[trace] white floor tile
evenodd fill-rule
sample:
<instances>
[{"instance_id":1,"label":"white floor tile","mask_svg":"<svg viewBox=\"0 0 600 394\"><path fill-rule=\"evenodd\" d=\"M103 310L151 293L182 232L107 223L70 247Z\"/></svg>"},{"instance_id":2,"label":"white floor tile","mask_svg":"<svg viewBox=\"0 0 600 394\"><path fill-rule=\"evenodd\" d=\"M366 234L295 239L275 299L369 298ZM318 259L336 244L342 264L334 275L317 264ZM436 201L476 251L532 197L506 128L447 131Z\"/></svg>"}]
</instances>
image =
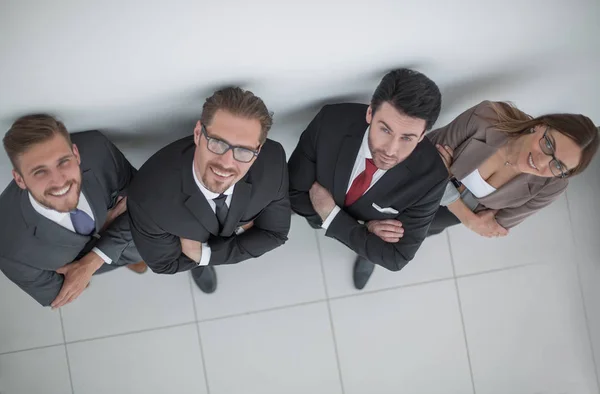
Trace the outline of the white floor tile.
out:
<instances>
[{"instance_id":1,"label":"white floor tile","mask_svg":"<svg viewBox=\"0 0 600 394\"><path fill-rule=\"evenodd\" d=\"M447 239L447 235L443 233L429 238L424 241L414 259L410 262L400 272L393 272L377 266L372 276L363 291L364 292L441 279L451 278L453 274ZM331 298L360 292L354 288L352 276L354 263L356 259L356 254L343 244L336 240L325 236L323 231L319 231L318 239L323 261L328 293Z\"/></svg>"},{"instance_id":2,"label":"white floor tile","mask_svg":"<svg viewBox=\"0 0 600 394\"><path fill-rule=\"evenodd\" d=\"M195 324L82 342L67 345L75 394L163 394L167 393L188 394L202 394L206 392L197 328Z\"/></svg>"},{"instance_id":3,"label":"white floor tile","mask_svg":"<svg viewBox=\"0 0 600 394\"><path fill-rule=\"evenodd\" d=\"M160 275L148 271L141 276L124 267L100 275L94 276L90 285L77 300L63 308L63 320L67 342L179 324L195 321L190 285L186 274Z\"/></svg>"},{"instance_id":4,"label":"white floor tile","mask_svg":"<svg viewBox=\"0 0 600 394\"><path fill-rule=\"evenodd\" d=\"M15 353L0 355L0 393L5 394L32 394L36 393L51 394L66 394L71 393L71 389L65 349L63 345L46 348L26 351Z\"/></svg>"},{"instance_id":5,"label":"white floor tile","mask_svg":"<svg viewBox=\"0 0 600 394\"><path fill-rule=\"evenodd\" d=\"M43 307L0 272L0 353L63 343L63 338L59 312Z\"/></svg>"},{"instance_id":6,"label":"white floor tile","mask_svg":"<svg viewBox=\"0 0 600 394\"><path fill-rule=\"evenodd\" d=\"M549 260L568 260L572 252L572 238L568 235L569 219L566 199L564 195L549 206L538 212L510 231L508 237L487 239L478 235L462 225L454 226L448 229L450 238L455 267L457 276L526 264L543 262Z\"/></svg>"},{"instance_id":7,"label":"white floor tile","mask_svg":"<svg viewBox=\"0 0 600 394\"><path fill-rule=\"evenodd\" d=\"M597 371L597 376L600 376L600 257L597 255L593 256L586 256L582 254L578 262L579 265L581 282L586 309L588 321L589 330L591 337L594 352Z\"/></svg>"},{"instance_id":8,"label":"white floor tile","mask_svg":"<svg viewBox=\"0 0 600 394\"><path fill-rule=\"evenodd\" d=\"M216 266L218 285L216 293L205 295L193 283L198 319L202 320L282 306L324 299L325 295L321 269L314 231L299 217L294 214L288 241L282 246L256 259L250 259L234 265Z\"/></svg>"},{"instance_id":9,"label":"white floor tile","mask_svg":"<svg viewBox=\"0 0 600 394\"><path fill-rule=\"evenodd\" d=\"M561 393L594 394L598 392L589 342L585 326L581 296L575 270L572 265L560 264L537 264L518 268L459 279L459 286L469 349L477 394L536 393Z\"/></svg>"},{"instance_id":10,"label":"white floor tile","mask_svg":"<svg viewBox=\"0 0 600 394\"><path fill-rule=\"evenodd\" d=\"M594 161L585 172L577 176L570 180L567 192L567 197L571 214L573 233L578 250L585 252L590 256L600 256L600 177L600 155L598 155Z\"/></svg>"},{"instance_id":11,"label":"white floor tile","mask_svg":"<svg viewBox=\"0 0 600 394\"><path fill-rule=\"evenodd\" d=\"M341 390L327 306L325 302L201 323L200 328L211 394L245 394L249 393L274 394L339 394Z\"/></svg>"},{"instance_id":12,"label":"white floor tile","mask_svg":"<svg viewBox=\"0 0 600 394\"><path fill-rule=\"evenodd\" d=\"M375 393L380 394L412 393L443 394L462 394L473 393L454 279L446 281L340 299L331 301L332 313L344 385L345 394Z\"/></svg>"}]
</instances>

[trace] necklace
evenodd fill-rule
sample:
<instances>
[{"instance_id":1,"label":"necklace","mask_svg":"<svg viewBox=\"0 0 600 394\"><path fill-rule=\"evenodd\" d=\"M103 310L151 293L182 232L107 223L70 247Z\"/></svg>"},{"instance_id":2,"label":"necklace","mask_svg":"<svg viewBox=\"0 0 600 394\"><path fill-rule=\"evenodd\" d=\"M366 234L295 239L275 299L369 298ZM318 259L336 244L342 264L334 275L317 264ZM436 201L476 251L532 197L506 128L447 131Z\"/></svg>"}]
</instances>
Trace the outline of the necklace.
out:
<instances>
[{"instance_id":1,"label":"necklace","mask_svg":"<svg viewBox=\"0 0 600 394\"><path fill-rule=\"evenodd\" d=\"M507 140L505 151L505 157L504 166L511 166L513 165L510 160L510 158L512 147L510 140L508 142Z\"/></svg>"}]
</instances>

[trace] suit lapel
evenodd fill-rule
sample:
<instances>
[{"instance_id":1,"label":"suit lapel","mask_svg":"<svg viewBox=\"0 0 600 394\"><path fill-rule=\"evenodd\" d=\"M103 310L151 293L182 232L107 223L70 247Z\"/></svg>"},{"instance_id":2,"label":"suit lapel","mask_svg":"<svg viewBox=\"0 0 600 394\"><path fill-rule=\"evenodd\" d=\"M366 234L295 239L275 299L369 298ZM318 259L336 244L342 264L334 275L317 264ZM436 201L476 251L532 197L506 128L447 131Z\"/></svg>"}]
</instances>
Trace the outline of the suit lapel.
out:
<instances>
[{"instance_id":1,"label":"suit lapel","mask_svg":"<svg viewBox=\"0 0 600 394\"><path fill-rule=\"evenodd\" d=\"M221 233L222 236L231 236L234 232L239 222L247 207L252 191L252 184L247 181L245 177L235 185L235 186L225 224Z\"/></svg>"},{"instance_id":2,"label":"suit lapel","mask_svg":"<svg viewBox=\"0 0 600 394\"><path fill-rule=\"evenodd\" d=\"M543 187L545 179L527 174L520 174L492 193L479 199L479 202L487 207L495 208L496 207L502 208L507 206L507 204L514 200L530 200L533 194L537 193L536 186L539 185Z\"/></svg>"},{"instance_id":3,"label":"suit lapel","mask_svg":"<svg viewBox=\"0 0 600 394\"><path fill-rule=\"evenodd\" d=\"M208 202L196 184L192 174L193 158L194 149L191 149L187 152L185 152L182 158L182 165L181 169L182 175L182 191L188 196L184 203L187 208L196 218L212 235L217 236L219 233L219 224L215 214L211 208Z\"/></svg>"},{"instance_id":4,"label":"suit lapel","mask_svg":"<svg viewBox=\"0 0 600 394\"><path fill-rule=\"evenodd\" d=\"M26 223L31 232L30 234L41 241L48 244L63 247L81 249L81 245L86 243L91 237L77 234L50 220L36 212L29 201L29 196L27 191L23 191L21 195L21 209Z\"/></svg>"},{"instance_id":5,"label":"suit lapel","mask_svg":"<svg viewBox=\"0 0 600 394\"><path fill-rule=\"evenodd\" d=\"M82 192L87 200L94 216L96 231L98 233L103 226L107 216L107 207L104 198L105 191L102 188L97 179L90 169L82 172Z\"/></svg>"},{"instance_id":6,"label":"suit lapel","mask_svg":"<svg viewBox=\"0 0 600 394\"><path fill-rule=\"evenodd\" d=\"M482 141L475 139L471 139L467 143L451 166L449 171L458 179L463 179L481 165L486 160L496 152L497 148L491 146Z\"/></svg>"},{"instance_id":7,"label":"suit lapel","mask_svg":"<svg viewBox=\"0 0 600 394\"><path fill-rule=\"evenodd\" d=\"M407 165L405 160L386 172L364 195L359 198L355 204L361 209L363 204L366 209L374 202L383 207L387 207L391 205L397 197L397 193L396 189L402 189L409 178L411 173Z\"/></svg>"},{"instance_id":8,"label":"suit lapel","mask_svg":"<svg viewBox=\"0 0 600 394\"><path fill-rule=\"evenodd\" d=\"M492 128L487 128L484 132L476 134L465 144L464 148L459 148L455 153L455 159L450 169L451 173L458 179L462 179L479 167L483 162L496 153L496 151L506 143L508 138L505 134Z\"/></svg>"},{"instance_id":9,"label":"suit lapel","mask_svg":"<svg viewBox=\"0 0 600 394\"><path fill-rule=\"evenodd\" d=\"M361 134L347 135L342 142L338 156L334 172L333 195L335 201L338 206L344 206L346 191L349 185L351 175L362 141L364 135Z\"/></svg>"}]
</instances>

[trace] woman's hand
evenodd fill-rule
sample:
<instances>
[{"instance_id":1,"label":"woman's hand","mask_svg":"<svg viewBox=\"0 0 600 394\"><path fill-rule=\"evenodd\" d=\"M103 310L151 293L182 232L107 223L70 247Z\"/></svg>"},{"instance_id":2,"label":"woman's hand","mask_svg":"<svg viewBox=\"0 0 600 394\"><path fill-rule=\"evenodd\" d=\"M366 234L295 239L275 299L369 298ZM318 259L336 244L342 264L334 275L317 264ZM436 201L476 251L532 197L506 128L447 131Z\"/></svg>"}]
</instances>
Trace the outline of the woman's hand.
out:
<instances>
[{"instance_id":1,"label":"woman's hand","mask_svg":"<svg viewBox=\"0 0 600 394\"><path fill-rule=\"evenodd\" d=\"M450 172L450 168L453 162L453 149L451 148L447 145L443 146L436 143L436 147L445 165L448 170L448 172Z\"/></svg>"},{"instance_id":2,"label":"woman's hand","mask_svg":"<svg viewBox=\"0 0 600 394\"><path fill-rule=\"evenodd\" d=\"M478 213L470 220L465 224L468 228L480 235L486 237L490 238L495 237L502 237L508 235L509 231L497 223L495 216L498 210L486 210Z\"/></svg>"}]
</instances>

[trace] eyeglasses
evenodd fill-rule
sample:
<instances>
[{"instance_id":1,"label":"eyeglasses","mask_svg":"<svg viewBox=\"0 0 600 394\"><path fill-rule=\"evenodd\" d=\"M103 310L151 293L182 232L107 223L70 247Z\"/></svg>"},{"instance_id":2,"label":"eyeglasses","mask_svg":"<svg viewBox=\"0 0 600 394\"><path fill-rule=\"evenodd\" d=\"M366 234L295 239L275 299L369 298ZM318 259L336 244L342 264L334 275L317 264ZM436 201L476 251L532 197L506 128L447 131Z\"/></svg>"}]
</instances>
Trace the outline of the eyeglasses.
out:
<instances>
[{"instance_id":1,"label":"eyeglasses","mask_svg":"<svg viewBox=\"0 0 600 394\"><path fill-rule=\"evenodd\" d=\"M208 150L215 154L222 155L226 153L227 151L232 150L234 159L240 162L245 163L252 161L254 157L258 156L259 151L250 150L250 149L238 146L233 146L222 140L209 136L206 129L204 125L201 126L201 131L204 136L207 140L207 144Z\"/></svg>"},{"instance_id":2,"label":"eyeglasses","mask_svg":"<svg viewBox=\"0 0 600 394\"><path fill-rule=\"evenodd\" d=\"M549 126L548 128L547 126L542 138L540 138L539 143L541 149L543 153L547 155L553 157L549 164L550 169L552 173L555 177L562 178L567 178L569 171L566 166L557 159L555 155L555 147L553 142L548 135Z\"/></svg>"}]
</instances>

